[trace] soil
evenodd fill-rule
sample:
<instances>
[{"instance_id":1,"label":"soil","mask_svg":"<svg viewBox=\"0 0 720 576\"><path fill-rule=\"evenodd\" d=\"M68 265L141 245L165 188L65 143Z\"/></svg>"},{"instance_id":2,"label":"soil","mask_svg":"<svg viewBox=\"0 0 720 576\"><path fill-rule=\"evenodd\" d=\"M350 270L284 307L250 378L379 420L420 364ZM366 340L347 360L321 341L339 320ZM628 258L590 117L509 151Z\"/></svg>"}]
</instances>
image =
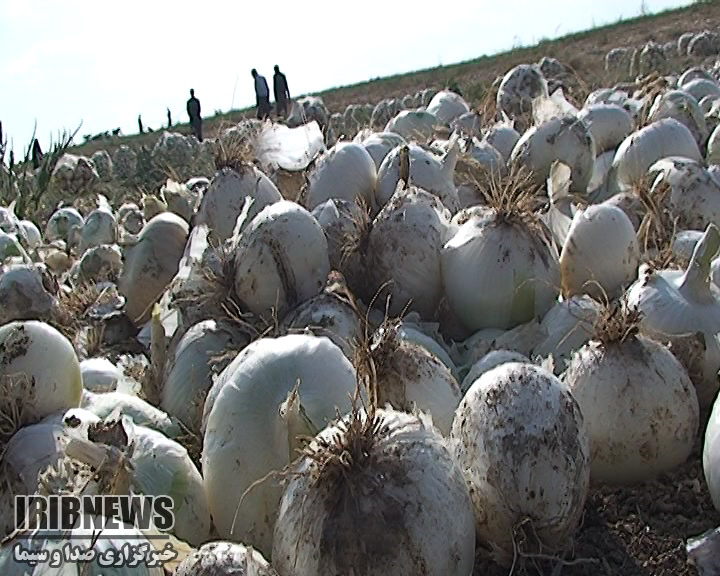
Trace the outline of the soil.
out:
<instances>
[{"instance_id":1,"label":"soil","mask_svg":"<svg viewBox=\"0 0 720 576\"><path fill-rule=\"evenodd\" d=\"M703 475L701 447L698 447L688 461L678 469L655 480L631 487L593 487L586 503L583 521L571 551L564 559L548 559L518 558L513 572L495 564L479 555L474 576L542 575L583 576L698 576L698 571L689 559L686 550L686 541L720 525L720 513L714 509Z\"/></svg>"}]
</instances>

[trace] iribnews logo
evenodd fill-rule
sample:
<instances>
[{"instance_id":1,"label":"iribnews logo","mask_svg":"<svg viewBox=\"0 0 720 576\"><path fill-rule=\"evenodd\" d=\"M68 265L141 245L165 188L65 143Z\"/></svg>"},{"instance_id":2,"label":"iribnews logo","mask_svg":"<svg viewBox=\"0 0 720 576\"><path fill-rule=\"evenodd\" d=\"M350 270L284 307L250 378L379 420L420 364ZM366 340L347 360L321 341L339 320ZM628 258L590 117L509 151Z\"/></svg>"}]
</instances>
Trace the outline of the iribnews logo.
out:
<instances>
[{"instance_id":1,"label":"iribnews logo","mask_svg":"<svg viewBox=\"0 0 720 576\"><path fill-rule=\"evenodd\" d=\"M97 533L94 538L115 538L112 534L103 536L102 532L122 530L130 526L140 531L149 531L153 529L163 532L170 532L174 526L174 502L171 496L148 496L140 495L124 496L90 495L77 496L69 495L16 495L15 500L15 526L17 531L32 531L36 534L44 532L53 533L64 532L63 539L74 538L69 532L75 530ZM138 539L152 538L152 535L138 536ZM165 534L153 537L164 539L169 538ZM77 535L80 540L88 536Z\"/></svg>"}]
</instances>

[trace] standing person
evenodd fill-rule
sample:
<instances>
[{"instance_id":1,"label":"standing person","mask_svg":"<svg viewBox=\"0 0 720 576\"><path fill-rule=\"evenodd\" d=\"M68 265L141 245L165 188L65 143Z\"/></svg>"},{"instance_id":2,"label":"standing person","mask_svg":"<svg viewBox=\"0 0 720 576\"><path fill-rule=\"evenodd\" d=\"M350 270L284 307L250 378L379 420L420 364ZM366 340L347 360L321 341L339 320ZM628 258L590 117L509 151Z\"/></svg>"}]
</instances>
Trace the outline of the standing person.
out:
<instances>
[{"instance_id":1,"label":"standing person","mask_svg":"<svg viewBox=\"0 0 720 576\"><path fill-rule=\"evenodd\" d=\"M43 153L39 141L35 138L32 149L32 160L33 168L35 169L39 168L43 157Z\"/></svg>"},{"instance_id":2,"label":"standing person","mask_svg":"<svg viewBox=\"0 0 720 576\"><path fill-rule=\"evenodd\" d=\"M168 128L170 128L172 127L172 123L171 112L168 106L167 111L167 116L168 124Z\"/></svg>"},{"instance_id":3,"label":"standing person","mask_svg":"<svg viewBox=\"0 0 720 576\"><path fill-rule=\"evenodd\" d=\"M251 73L255 81L255 87L257 110L256 117L263 120L269 117L271 107L269 101L269 87L265 78L258 73L256 69L252 69Z\"/></svg>"},{"instance_id":4,"label":"standing person","mask_svg":"<svg viewBox=\"0 0 720 576\"><path fill-rule=\"evenodd\" d=\"M141 117L141 115L138 116L138 121L139 133L141 134L144 132L143 125Z\"/></svg>"},{"instance_id":5,"label":"standing person","mask_svg":"<svg viewBox=\"0 0 720 576\"><path fill-rule=\"evenodd\" d=\"M189 116L192 129L194 134L201 143L202 141L202 125L200 101L194 96L194 89L190 89L190 94L191 98L187 101L187 112Z\"/></svg>"},{"instance_id":6,"label":"standing person","mask_svg":"<svg viewBox=\"0 0 720 576\"><path fill-rule=\"evenodd\" d=\"M276 103L276 108L278 117L285 117L287 114L287 107L290 96L286 77L280 70L278 65L274 65L274 71L275 73L273 78L274 88L274 95Z\"/></svg>"}]
</instances>

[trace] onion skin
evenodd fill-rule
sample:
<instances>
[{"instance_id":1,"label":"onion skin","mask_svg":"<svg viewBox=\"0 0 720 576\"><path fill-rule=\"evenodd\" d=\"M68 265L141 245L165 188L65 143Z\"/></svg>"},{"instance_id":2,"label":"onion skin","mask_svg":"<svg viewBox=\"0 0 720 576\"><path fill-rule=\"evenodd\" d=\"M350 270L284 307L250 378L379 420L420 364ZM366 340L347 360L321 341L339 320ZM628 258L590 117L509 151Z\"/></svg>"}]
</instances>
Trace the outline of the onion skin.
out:
<instances>
[{"instance_id":1,"label":"onion skin","mask_svg":"<svg viewBox=\"0 0 720 576\"><path fill-rule=\"evenodd\" d=\"M488 328L510 329L544 315L556 301L559 292L560 275L557 251L552 245L526 226L506 223L493 215L487 219L473 218L463 224L453 238L446 243L441 253L441 265L444 289L451 308L465 326L472 331Z\"/></svg>"},{"instance_id":2,"label":"onion skin","mask_svg":"<svg viewBox=\"0 0 720 576\"><path fill-rule=\"evenodd\" d=\"M575 354L564 378L584 413L590 432L592 447L591 473L593 481L617 484L628 484L648 480L683 463L691 453L699 424L699 407L694 387L687 373L670 351L659 343L641 336L621 343L611 343L602 347L598 342L591 342Z\"/></svg>"},{"instance_id":3,"label":"onion skin","mask_svg":"<svg viewBox=\"0 0 720 576\"><path fill-rule=\"evenodd\" d=\"M551 373L534 365L510 362L487 372L472 384L457 410L451 433L456 458L464 473L472 497L478 539L490 546L497 562L508 566L512 564L514 527L526 518L531 518L534 530L546 549L560 551L569 543L580 522L590 480L590 451L588 431L580 408L568 389Z\"/></svg>"},{"instance_id":4,"label":"onion skin","mask_svg":"<svg viewBox=\"0 0 720 576\"><path fill-rule=\"evenodd\" d=\"M342 425L328 427L318 436L353 454L343 472L336 464L321 465L313 458L305 457L299 463L287 486L276 525L272 558L274 567L281 576L331 576L353 574L368 576L471 576L474 560L475 538L470 498L461 474L445 442L433 427L417 417L389 410L379 410L370 425L372 429L362 433Z\"/></svg>"}]
</instances>

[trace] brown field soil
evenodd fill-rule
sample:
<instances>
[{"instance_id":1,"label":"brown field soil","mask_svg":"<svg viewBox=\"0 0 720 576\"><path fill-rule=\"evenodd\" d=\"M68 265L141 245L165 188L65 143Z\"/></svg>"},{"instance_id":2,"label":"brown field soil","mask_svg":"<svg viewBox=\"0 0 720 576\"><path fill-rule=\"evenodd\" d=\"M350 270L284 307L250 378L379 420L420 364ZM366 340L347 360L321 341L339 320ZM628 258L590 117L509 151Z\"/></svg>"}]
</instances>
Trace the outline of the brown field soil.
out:
<instances>
[{"instance_id":1,"label":"brown field soil","mask_svg":"<svg viewBox=\"0 0 720 576\"><path fill-rule=\"evenodd\" d=\"M425 88L444 88L454 81L472 105L479 106L494 80L518 64L536 62L544 56L553 57L574 69L585 90L611 85L630 78L608 77L604 69L604 55L613 48L627 46L641 46L650 41L662 43L677 39L684 32L720 28L720 2L694 4L687 8L628 20L563 37L556 40L542 42L532 47L522 48L458 64L433 68L319 92L330 112L342 112L349 104L376 103L385 98L402 97ZM133 146L152 146L162 132L130 135L81 144L69 151L75 154L90 155L101 148L111 153L122 144ZM254 109L233 111L214 117L205 119L203 129L205 137L212 138L220 127L226 127L254 114ZM176 124L172 130L185 134L190 134L189 124Z\"/></svg>"},{"instance_id":2,"label":"brown field soil","mask_svg":"<svg viewBox=\"0 0 720 576\"><path fill-rule=\"evenodd\" d=\"M518 556L514 572L515 576L529 575L596 576L696 576L699 572L687 558L686 541L720 525L720 514L714 508L703 477L701 450L699 446L689 460L678 469L655 480L634 486L617 488L597 487L591 489L581 527L574 541L571 552L563 559ZM508 576L510 571L482 558L479 553L474 574L478 576Z\"/></svg>"}]
</instances>

